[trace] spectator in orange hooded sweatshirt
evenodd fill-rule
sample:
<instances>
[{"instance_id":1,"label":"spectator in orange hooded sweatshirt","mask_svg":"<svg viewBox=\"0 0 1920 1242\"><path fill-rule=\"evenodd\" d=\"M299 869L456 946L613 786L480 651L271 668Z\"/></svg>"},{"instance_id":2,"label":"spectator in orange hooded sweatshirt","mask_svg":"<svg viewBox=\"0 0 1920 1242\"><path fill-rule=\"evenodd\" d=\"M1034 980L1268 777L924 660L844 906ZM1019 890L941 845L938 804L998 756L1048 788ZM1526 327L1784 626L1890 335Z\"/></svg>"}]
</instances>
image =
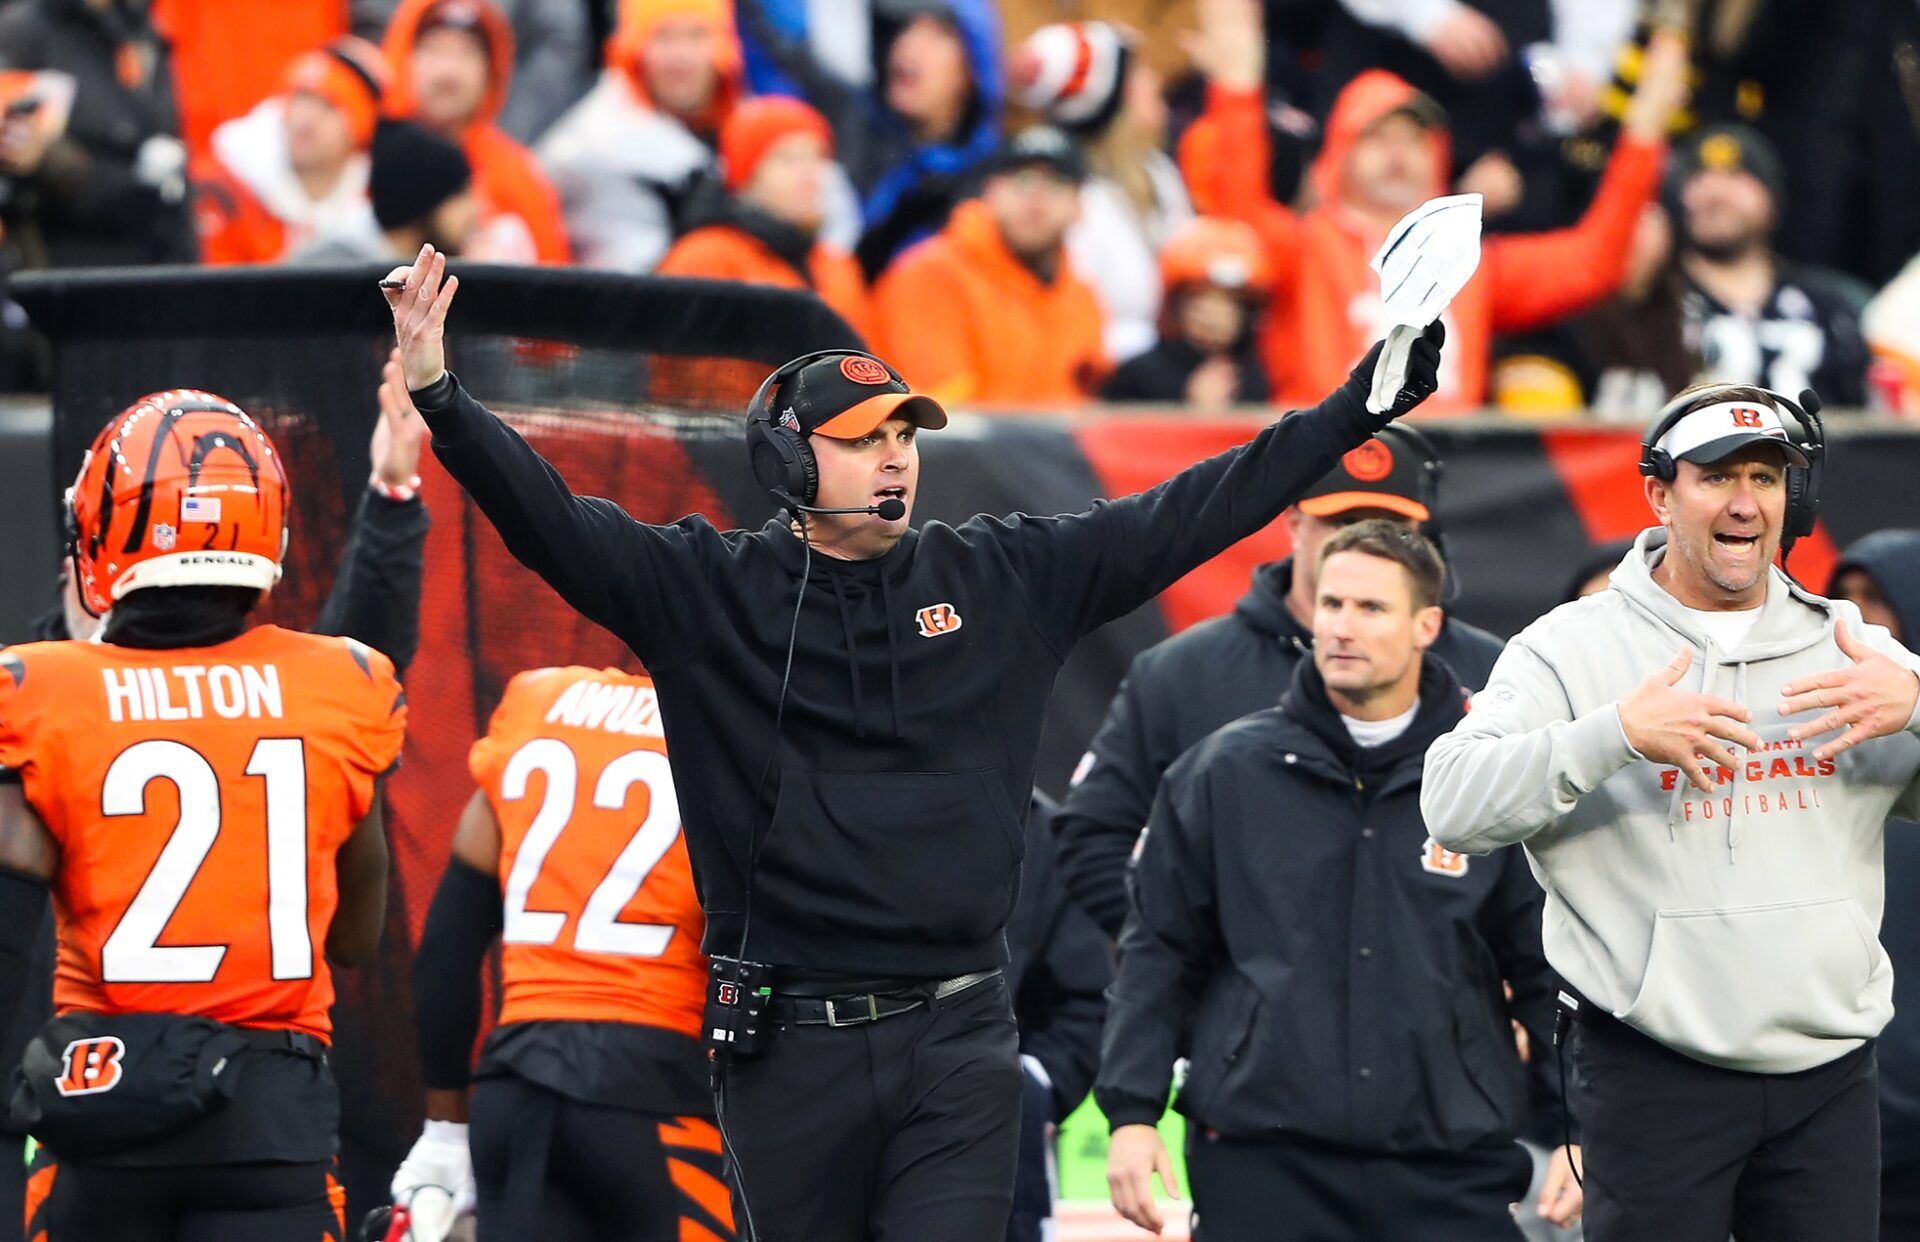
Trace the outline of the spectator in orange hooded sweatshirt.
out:
<instances>
[{"instance_id":1,"label":"spectator in orange hooded sweatshirt","mask_svg":"<svg viewBox=\"0 0 1920 1242\"><path fill-rule=\"evenodd\" d=\"M1451 153L1443 115L1432 101L1392 74L1373 69L1354 79L1337 97L1309 177L1317 205L1298 213L1273 201L1267 184L1268 138L1262 94L1264 43L1257 0L1201 0L1202 30L1192 49L1209 80L1207 111L1182 140L1181 161L1200 210L1241 218L1263 232L1276 279L1262 348L1277 405L1305 405L1346 372L1387 329L1371 258L1397 219L1424 200L1446 192ZM1622 281L1634 228L1659 185L1667 118L1686 98L1686 49L1682 40L1667 34L1655 41L1597 196L1577 225L1557 232L1485 238L1480 268L1445 313L1449 341L1438 391L1422 412L1461 412L1485 404L1492 334L1540 327L1584 310L1611 295Z\"/></svg>"},{"instance_id":2,"label":"spectator in orange hooded sweatshirt","mask_svg":"<svg viewBox=\"0 0 1920 1242\"><path fill-rule=\"evenodd\" d=\"M914 388L945 404L1063 405L1087 400L1107 372L1101 308L1093 291L1073 273L1065 258L1064 237L1079 215L1079 191L1088 173L1076 146L1056 128L1036 125L1009 138L989 165L979 198L958 204L943 231L901 254L876 283L874 300L880 352L892 360Z\"/></svg>"},{"instance_id":3,"label":"spectator in orange hooded sweatshirt","mask_svg":"<svg viewBox=\"0 0 1920 1242\"><path fill-rule=\"evenodd\" d=\"M863 275L851 255L820 240L833 139L826 118L804 101L769 95L739 104L722 127L719 146L726 194L674 244L656 270L660 274L749 282L813 291L864 337L871 332L868 297Z\"/></svg>"},{"instance_id":4,"label":"spectator in orange hooded sweatshirt","mask_svg":"<svg viewBox=\"0 0 1920 1242\"><path fill-rule=\"evenodd\" d=\"M520 263L566 263L572 259L557 193L530 151L497 127L496 119L508 95L514 61L513 34L506 18L490 0L404 0L388 27L384 49L394 75L388 111L426 126L462 146L472 167L483 222L469 254L493 261Z\"/></svg>"},{"instance_id":5,"label":"spectator in orange hooded sweatshirt","mask_svg":"<svg viewBox=\"0 0 1920 1242\"><path fill-rule=\"evenodd\" d=\"M194 162L195 222L201 238L203 259L210 264L275 262L321 241L375 242L379 234L368 193L369 151L387 83L387 67L377 47L348 35L301 55L286 70L283 93L269 98L213 131L210 156Z\"/></svg>"},{"instance_id":6,"label":"spectator in orange hooded sweatshirt","mask_svg":"<svg viewBox=\"0 0 1920 1242\"><path fill-rule=\"evenodd\" d=\"M639 273L649 271L664 254L677 231L678 218L700 177L712 170L718 133L742 93L742 54L728 0L621 0L617 26L606 47L606 68L594 88L555 123L538 145L538 155L561 194L568 232L578 261L588 266Z\"/></svg>"}]
</instances>

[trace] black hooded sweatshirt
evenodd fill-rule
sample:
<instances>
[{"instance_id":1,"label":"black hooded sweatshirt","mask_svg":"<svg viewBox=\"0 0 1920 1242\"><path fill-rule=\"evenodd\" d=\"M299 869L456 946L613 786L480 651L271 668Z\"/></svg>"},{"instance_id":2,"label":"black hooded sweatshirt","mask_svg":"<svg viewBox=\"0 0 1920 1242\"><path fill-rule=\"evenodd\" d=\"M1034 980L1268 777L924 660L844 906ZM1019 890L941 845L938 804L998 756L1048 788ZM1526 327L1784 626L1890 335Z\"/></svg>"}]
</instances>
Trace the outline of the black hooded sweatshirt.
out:
<instances>
[{"instance_id":1,"label":"black hooded sweatshirt","mask_svg":"<svg viewBox=\"0 0 1920 1242\"><path fill-rule=\"evenodd\" d=\"M1312 635L1285 606L1294 566L1290 558L1258 568L1251 588L1229 614L1204 621L1138 654L1129 668L1056 819L1061 880L1069 893L1110 936L1117 936L1127 912L1126 862L1147 816L1162 775L1182 753L1233 719L1276 706L1312 645ZM1471 690L1483 686L1504 645L1500 638L1449 618L1431 650Z\"/></svg>"},{"instance_id":2,"label":"black hooded sweatshirt","mask_svg":"<svg viewBox=\"0 0 1920 1242\"><path fill-rule=\"evenodd\" d=\"M1383 420L1367 415L1359 381L1149 491L1063 517L977 517L957 526L930 521L872 561L808 557L801 539L779 520L756 531L721 532L697 514L664 526L637 522L608 500L575 497L552 466L448 377L413 397L433 432L437 456L497 528L509 550L581 613L627 642L655 680L711 953L735 954L746 932L745 956L780 966L859 977L938 979L1002 965L1042 716L1059 666L1083 634L1143 604L1189 570L1269 522ZM781 685L798 598L790 683Z\"/></svg>"},{"instance_id":3,"label":"black hooded sweatshirt","mask_svg":"<svg viewBox=\"0 0 1920 1242\"><path fill-rule=\"evenodd\" d=\"M1405 733L1375 748L1359 747L1345 727L1312 660L1301 662L1281 705L1237 720L1188 752L1165 776L1135 866L1136 903L1122 934L1094 1097L1112 1124L1154 1123L1164 1110L1176 1057L1191 1061L1177 1106L1189 1119L1235 1137L1304 1136L1370 1152L1452 1152L1516 1137L1526 1113L1526 1076L1508 1022L1521 1021L1538 1050L1550 1047L1554 984L1541 944L1542 893L1523 856L1511 850L1470 858L1441 850L1428 836L1418 801L1427 747L1464 717L1466 695L1443 662L1428 659L1421 672L1417 713Z\"/></svg>"},{"instance_id":4,"label":"black hooded sweatshirt","mask_svg":"<svg viewBox=\"0 0 1920 1242\"><path fill-rule=\"evenodd\" d=\"M1876 1040L1881 1105L1882 1161L1887 1168L1920 1164L1920 902L1913 899L1920 890L1920 824L1889 819L1885 837L1887 895L1880 939L1895 968L1894 1018ZM1885 530L1868 535L1848 547L1834 571L1834 580L1851 567L1863 570L1872 578L1900 621L1902 641L1910 646L1920 639L1920 530Z\"/></svg>"}]
</instances>

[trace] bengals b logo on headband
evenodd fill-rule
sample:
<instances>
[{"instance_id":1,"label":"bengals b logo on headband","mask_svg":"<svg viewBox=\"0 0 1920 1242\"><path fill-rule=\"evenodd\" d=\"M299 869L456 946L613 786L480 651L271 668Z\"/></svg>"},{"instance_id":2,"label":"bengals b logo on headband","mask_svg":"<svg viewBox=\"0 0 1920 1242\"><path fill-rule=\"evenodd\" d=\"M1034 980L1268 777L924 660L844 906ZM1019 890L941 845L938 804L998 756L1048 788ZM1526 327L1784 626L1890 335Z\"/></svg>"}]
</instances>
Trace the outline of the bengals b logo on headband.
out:
<instances>
[{"instance_id":1,"label":"bengals b logo on headband","mask_svg":"<svg viewBox=\"0 0 1920 1242\"><path fill-rule=\"evenodd\" d=\"M919 634L923 637L933 637L951 633L963 627L963 619L950 603L943 602L919 609L915 615Z\"/></svg>"}]
</instances>

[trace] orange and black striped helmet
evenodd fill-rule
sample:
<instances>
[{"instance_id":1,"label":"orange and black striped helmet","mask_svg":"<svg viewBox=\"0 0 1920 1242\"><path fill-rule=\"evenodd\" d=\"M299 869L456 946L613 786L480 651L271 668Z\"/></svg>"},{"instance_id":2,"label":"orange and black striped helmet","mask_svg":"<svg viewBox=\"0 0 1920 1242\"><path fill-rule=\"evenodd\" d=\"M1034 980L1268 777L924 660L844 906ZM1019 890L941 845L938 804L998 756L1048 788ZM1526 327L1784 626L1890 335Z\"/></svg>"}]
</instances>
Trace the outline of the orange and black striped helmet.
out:
<instances>
[{"instance_id":1,"label":"orange and black striped helmet","mask_svg":"<svg viewBox=\"0 0 1920 1242\"><path fill-rule=\"evenodd\" d=\"M286 545L290 497L285 465L270 439L246 413L224 398L198 390L173 390L146 395L113 418L96 437L67 496L68 535L78 596L90 612L100 616L129 591L156 586L227 585L270 590L278 581Z\"/></svg>"}]
</instances>

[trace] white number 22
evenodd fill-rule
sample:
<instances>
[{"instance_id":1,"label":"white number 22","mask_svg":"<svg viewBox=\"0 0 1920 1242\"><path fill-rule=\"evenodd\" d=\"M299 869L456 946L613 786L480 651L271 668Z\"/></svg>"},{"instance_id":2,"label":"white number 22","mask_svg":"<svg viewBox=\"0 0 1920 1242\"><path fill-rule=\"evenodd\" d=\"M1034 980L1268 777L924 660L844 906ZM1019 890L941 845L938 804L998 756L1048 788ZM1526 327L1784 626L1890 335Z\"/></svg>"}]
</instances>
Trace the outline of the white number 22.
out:
<instances>
[{"instance_id":1,"label":"white number 22","mask_svg":"<svg viewBox=\"0 0 1920 1242\"><path fill-rule=\"evenodd\" d=\"M649 795L647 815L583 906L572 946L579 951L654 958L664 953L675 931L675 925L620 922L618 917L680 835L681 825L668 759L657 751L635 749L607 763L594 786L593 806L612 811L624 806L632 785L645 784ZM552 848L570 819L580 778L578 761L572 749L558 739L542 738L527 742L507 761L500 796L511 801L527 797L530 776L537 771L546 776L544 795L515 858L505 889L503 942L548 946L558 940L568 918L564 912L528 909L528 896Z\"/></svg>"}]
</instances>

